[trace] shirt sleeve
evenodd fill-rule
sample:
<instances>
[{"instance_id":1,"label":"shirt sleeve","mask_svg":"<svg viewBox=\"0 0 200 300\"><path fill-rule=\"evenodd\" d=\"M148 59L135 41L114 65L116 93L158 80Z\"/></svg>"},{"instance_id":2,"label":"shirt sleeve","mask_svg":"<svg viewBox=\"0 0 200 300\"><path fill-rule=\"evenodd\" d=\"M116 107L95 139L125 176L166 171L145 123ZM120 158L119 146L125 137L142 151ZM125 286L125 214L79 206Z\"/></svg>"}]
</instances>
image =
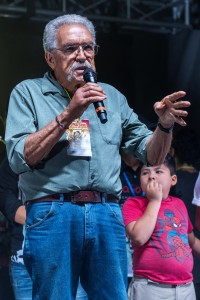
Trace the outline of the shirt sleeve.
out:
<instances>
[{"instance_id":1,"label":"shirt sleeve","mask_svg":"<svg viewBox=\"0 0 200 300\"><path fill-rule=\"evenodd\" d=\"M194 193L192 203L193 204L197 206L200 206L200 172L196 181L194 189Z\"/></svg>"},{"instance_id":2,"label":"shirt sleeve","mask_svg":"<svg viewBox=\"0 0 200 300\"><path fill-rule=\"evenodd\" d=\"M148 129L146 125L141 122L138 118L137 114L128 106L127 102L125 102L124 109L125 112L124 117L122 114L123 126L123 139L121 145L121 147L127 154L132 155L134 154L135 157L140 160L145 164L147 164L148 163L147 158L147 150L146 145L153 133L152 131ZM128 115L129 117L130 118L126 119Z\"/></svg>"},{"instance_id":3,"label":"shirt sleeve","mask_svg":"<svg viewBox=\"0 0 200 300\"><path fill-rule=\"evenodd\" d=\"M100 83L103 89L104 89L109 99L113 99L115 101L109 101L107 109L113 111L119 110L118 111L120 115L122 135L121 146L120 144L121 149L125 150L126 153L139 159L145 164L147 164L147 156L146 145L153 133L152 131L148 129L146 125L139 120L138 116L130 106L125 96L120 92L112 86L105 84Z\"/></svg>"},{"instance_id":4,"label":"shirt sleeve","mask_svg":"<svg viewBox=\"0 0 200 300\"><path fill-rule=\"evenodd\" d=\"M16 86L13 90L10 97L9 101L9 105L6 124L6 130L5 135L6 145L8 157L9 162L12 169L17 175L24 172L30 171L31 169L26 162L24 158L24 149L25 141L28 135L36 131L35 122L36 122L32 103L31 98L27 89L25 81Z\"/></svg>"},{"instance_id":5,"label":"shirt sleeve","mask_svg":"<svg viewBox=\"0 0 200 300\"><path fill-rule=\"evenodd\" d=\"M138 201L138 198L136 197L134 198L128 198L125 202L122 209L122 213L124 221L125 226L126 226L130 223L134 221L136 221L142 216L143 212L142 205L143 201Z\"/></svg>"},{"instance_id":6,"label":"shirt sleeve","mask_svg":"<svg viewBox=\"0 0 200 300\"><path fill-rule=\"evenodd\" d=\"M194 228L193 229L193 225L188 215L188 233L192 232Z\"/></svg>"},{"instance_id":7,"label":"shirt sleeve","mask_svg":"<svg viewBox=\"0 0 200 300\"><path fill-rule=\"evenodd\" d=\"M18 199L18 177L11 169L9 165L7 157L2 161L2 162L0 166L0 179L1 177L0 184L0 208L1 212L5 215L9 222L14 222L16 212L19 207L23 205L21 200Z\"/></svg>"}]
</instances>

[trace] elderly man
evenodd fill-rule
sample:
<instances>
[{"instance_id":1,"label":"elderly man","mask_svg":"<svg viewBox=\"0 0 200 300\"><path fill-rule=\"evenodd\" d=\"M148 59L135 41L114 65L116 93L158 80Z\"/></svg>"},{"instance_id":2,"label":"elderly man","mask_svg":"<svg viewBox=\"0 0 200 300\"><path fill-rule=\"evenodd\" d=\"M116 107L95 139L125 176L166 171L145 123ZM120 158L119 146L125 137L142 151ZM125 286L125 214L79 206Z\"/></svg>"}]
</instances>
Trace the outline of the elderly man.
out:
<instances>
[{"instance_id":1,"label":"elderly man","mask_svg":"<svg viewBox=\"0 0 200 300\"><path fill-rule=\"evenodd\" d=\"M126 300L127 283L125 230L118 201L121 192L120 173L120 160L119 148L149 164L158 164L163 161L170 147L174 121L184 126L186 124L182 117L188 116L184 108L190 105L189 101L178 100L186 94L180 91L166 97L160 102L155 103L154 109L159 118L158 126L153 134L139 121L137 116L129 106L124 96L113 87L105 83L85 82L83 74L86 68L95 69L94 59L97 49L94 26L88 19L77 15L64 15L49 22L45 27L43 39L46 60L51 70L45 74L43 78L23 81L15 87L11 94L7 122L6 138L9 161L14 171L21 174L19 182L22 198L26 205L27 213L26 225L27 229L24 252L25 262L33 280L33 299L64 300L75 299L79 276L90 300ZM107 116L107 122L101 122L92 103L104 101L103 109ZM82 136L86 137L87 143L72 143L75 131L80 131Z\"/></svg>"}]
</instances>

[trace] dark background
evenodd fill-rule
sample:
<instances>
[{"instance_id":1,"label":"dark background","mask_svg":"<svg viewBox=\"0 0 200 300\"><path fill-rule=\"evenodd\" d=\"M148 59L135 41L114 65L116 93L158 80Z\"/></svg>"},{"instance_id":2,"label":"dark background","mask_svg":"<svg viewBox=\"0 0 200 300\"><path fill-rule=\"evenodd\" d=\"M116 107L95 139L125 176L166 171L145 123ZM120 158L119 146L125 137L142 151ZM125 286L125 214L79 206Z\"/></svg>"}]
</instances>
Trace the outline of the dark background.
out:
<instances>
[{"instance_id":1,"label":"dark background","mask_svg":"<svg viewBox=\"0 0 200 300\"><path fill-rule=\"evenodd\" d=\"M118 88L127 98L130 105L139 115L143 115L148 122L156 122L157 118L154 112L153 107L154 102L160 100L166 95L179 90L184 90L188 94L185 98L192 102L187 119L188 124L197 131L199 140L200 140L200 90L199 86L200 78L200 29L184 29L175 34L152 33L154 32L133 30L129 32L120 32L113 27L111 31L107 32L97 29L97 42L100 46L99 52L96 58L96 64L99 81L106 82ZM0 116L5 118L7 104L11 91L16 84L25 79L39 77L41 77L48 68L44 59L44 54L42 46L42 38L44 27L46 22L23 19L7 18L0 18ZM4 288L6 293L11 290L9 284L8 268L0 268L0 278L1 284ZM2 122L0 122L0 136L4 136L4 127ZM0 155L5 147L0 141ZM7 295L5 299L11 300L13 295ZM93 20L95 26L95 20Z\"/></svg>"},{"instance_id":2,"label":"dark background","mask_svg":"<svg viewBox=\"0 0 200 300\"><path fill-rule=\"evenodd\" d=\"M127 98L130 105L138 114L142 114L149 122L155 122L157 118L153 110L153 103L161 99L166 95L178 90L183 90L187 92L186 98L191 101L192 105L189 109L189 115L186 120L192 127L199 128L200 104L199 105L200 93L199 85L200 77L200 30L195 29L186 29L176 34L166 34L137 31L122 33L117 32L113 29L112 33L105 33L97 30L97 42L100 46L99 52L96 58L96 62L98 77L99 81L106 82L118 88ZM0 64L1 69L0 76L0 115L4 117L9 96L12 89L20 81L28 78L41 77L48 68L44 59L44 54L42 46L42 40L43 30L46 22L38 22L29 20L9 19L0 19L0 43L1 47ZM1 123L0 131L0 135L4 136L4 129ZM200 128L197 133L200 137Z\"/></svg>"}]
</instances>

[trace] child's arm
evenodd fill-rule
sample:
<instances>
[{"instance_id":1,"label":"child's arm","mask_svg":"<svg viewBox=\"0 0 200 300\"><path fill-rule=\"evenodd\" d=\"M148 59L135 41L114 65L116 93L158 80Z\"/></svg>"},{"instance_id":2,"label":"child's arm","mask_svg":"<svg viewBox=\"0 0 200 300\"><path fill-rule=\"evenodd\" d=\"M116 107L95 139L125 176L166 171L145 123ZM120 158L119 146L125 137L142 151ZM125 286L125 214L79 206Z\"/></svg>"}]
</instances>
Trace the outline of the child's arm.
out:
<instances>
[{"instance_id":1,"label":"child's arm","mask_svg":"<svg viewBox=\"0 0 200 300\"><path fill-rule=\"evenodd\" d=\"M198 257L199 259L200 257L200 240L196 237L195 236L193 232L193 231L189 233L188 236L189 244L192 249L194 255Z\"/></svg>"},{"instance_id":2,"label":"child's arm","mask_svg":"<svg viewBox=\"0 0 200 300\"><path fill-rule=\"evenodd\" d=\"M162 186L156 182L152 180L148 185L147 187L146 196L149 202L145 211L143 215L136 221L129 223L126 227L127 234L128 234L130 238L136 245L141 246L145 244L148 241L152 234L154 230L157 218L161 203L162 199Z\"/></svg>"}]
</instances>

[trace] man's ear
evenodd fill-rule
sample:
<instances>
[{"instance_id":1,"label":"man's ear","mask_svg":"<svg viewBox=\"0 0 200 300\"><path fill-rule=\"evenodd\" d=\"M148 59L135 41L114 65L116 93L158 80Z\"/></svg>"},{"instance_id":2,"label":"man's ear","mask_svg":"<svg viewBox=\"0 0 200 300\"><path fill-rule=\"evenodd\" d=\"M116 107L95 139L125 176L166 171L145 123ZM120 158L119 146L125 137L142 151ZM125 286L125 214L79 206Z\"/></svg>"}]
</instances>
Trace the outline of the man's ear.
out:
<instances>
[{"instance_id":1,"label":"man's ear","mask_svg":"<svg viewBox=\"0 0 200 300\"><path fill-rule=\"evenodd\" d=\"M177 181L177 175L173 174L175 175L172 175L171 180L171 186L172 186L176 185Z\"/></svg>"},{"instance_id":2,"label":"man's ear","mask_svg":"<svg viewBox=\"0 0 200 300\"><path fill-rule=\"evenodd\" d=\"M50 68L53 70L55 69L55 62L54 55L53 54L49 52L45 52L45 59Z\"/></svg>"}]
</instances>

